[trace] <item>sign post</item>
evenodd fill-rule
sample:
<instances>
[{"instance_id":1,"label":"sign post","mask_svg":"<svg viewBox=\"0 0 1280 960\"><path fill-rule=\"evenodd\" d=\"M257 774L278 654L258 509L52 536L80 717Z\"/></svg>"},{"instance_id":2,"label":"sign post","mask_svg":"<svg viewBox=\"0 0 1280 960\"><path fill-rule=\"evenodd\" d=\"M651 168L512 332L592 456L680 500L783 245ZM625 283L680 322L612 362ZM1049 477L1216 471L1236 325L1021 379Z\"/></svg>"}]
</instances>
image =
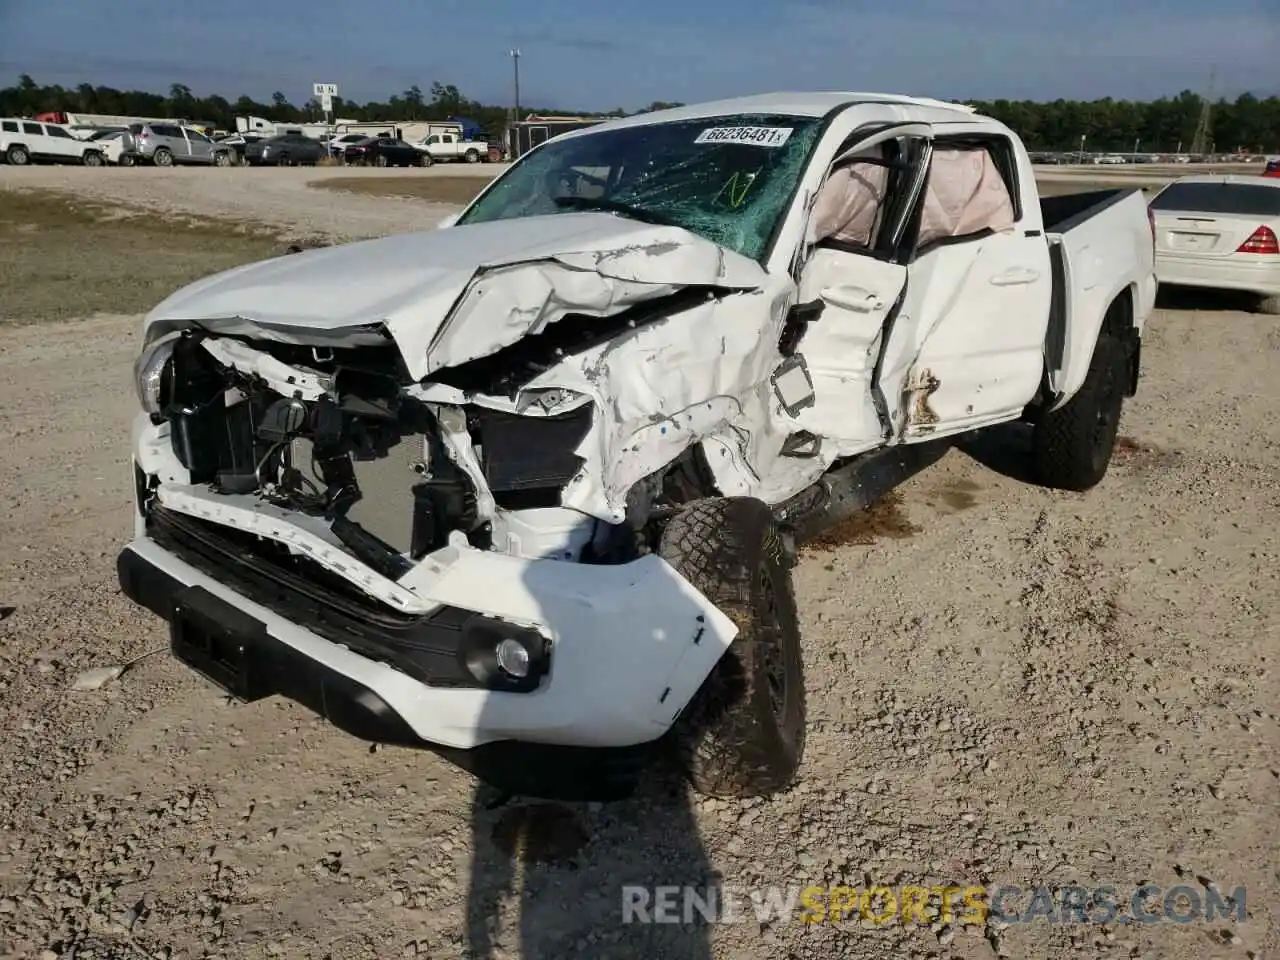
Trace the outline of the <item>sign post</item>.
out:
<instances>
[{"instance_id":1,"label":"sign post","mask_svg":"<svg viewBox=\"0 0 1280 960\"><path fill-rule=\"evenodd\" d=\"M325 118L326 127L331 126L331 114L333 106L333 99L337 96L338 90L337 84L315 82L313 86L313 95L319 99Z\"/></svg>"}]
</instances>

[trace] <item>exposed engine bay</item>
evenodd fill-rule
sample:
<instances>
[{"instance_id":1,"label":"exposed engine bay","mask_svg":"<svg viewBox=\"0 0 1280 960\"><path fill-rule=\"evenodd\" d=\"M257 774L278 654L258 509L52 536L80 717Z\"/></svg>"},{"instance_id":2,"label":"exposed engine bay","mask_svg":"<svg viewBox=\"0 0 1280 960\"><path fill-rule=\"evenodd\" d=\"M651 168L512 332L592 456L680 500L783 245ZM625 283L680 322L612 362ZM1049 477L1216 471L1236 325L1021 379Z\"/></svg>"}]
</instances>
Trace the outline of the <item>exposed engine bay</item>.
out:
<instances>
[{"instance_id":1,"label":"exposed engine bay","mask_svg":"<svg viewBox=\"0 0 1280 960\"><path fill-rule=\"evenodd\" d=\"M161 411L152 415L153 423L168 422L173 454L189 475L188 482L224 495L252 495L280 509L323 520L351 554L387 579L398 580L415 562L461 535L472 546L529 557L595 562L624 562L643 548L627 530L561 507L561 492L586 462L576 451L592 426L593 405L589 401L555 415L528 416L475 405L440 405L412 396L412 383L389 348L320 348L210 336L198 330L175 337L169 358L158 370Z\"/></svg>"}]
</instances>

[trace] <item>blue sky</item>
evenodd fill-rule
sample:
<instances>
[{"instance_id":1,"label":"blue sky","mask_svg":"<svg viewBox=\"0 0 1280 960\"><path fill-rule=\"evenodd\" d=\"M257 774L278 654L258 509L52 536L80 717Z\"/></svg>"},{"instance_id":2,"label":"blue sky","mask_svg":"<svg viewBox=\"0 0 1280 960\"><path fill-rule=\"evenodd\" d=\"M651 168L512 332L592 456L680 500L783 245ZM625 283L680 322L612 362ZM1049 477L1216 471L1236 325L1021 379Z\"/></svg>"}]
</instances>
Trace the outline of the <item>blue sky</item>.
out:
<instances>
[{"instance_id":1,"label":"blue sky","mask_svg":"<svg viewBox=\"0 0 1280 960\"><path fill-rule=\"evenodd\" d=\"M1219 93L1280 93L1280 0L970 0L849 0L647 1L625 4L515 0L123 0L0 0L0 86L26 71L42 83L95 83L163 91L178 81L198 94L249 95L265 100L277 89L297 104L307 100L313 80L339 83L340 94L364 101L440 80L483 102L510 104L512 92L511 46L521 48L521 103L565 109L637 108L655 100L701 100L769 90L806 89L881 90L951 98L1149 98L1205 87L1211 65L1217 65Z\"/></svg>"}]
</instances>

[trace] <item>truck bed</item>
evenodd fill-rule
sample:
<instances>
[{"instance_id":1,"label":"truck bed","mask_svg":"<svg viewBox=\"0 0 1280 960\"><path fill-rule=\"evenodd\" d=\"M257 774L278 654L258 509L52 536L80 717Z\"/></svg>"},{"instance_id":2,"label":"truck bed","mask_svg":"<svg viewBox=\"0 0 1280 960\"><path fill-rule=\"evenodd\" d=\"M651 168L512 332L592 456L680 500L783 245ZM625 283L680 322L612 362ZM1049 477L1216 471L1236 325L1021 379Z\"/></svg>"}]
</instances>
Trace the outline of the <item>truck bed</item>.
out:
<instances>
[{"instance_id":1,"label":"truck bed","mask_svg":"<svg viewBox=\"0 0 1280 960\"><path fill-rule=\"evenodd\" d=\"M1154 299L1155 287L1152 277L1154 250L1145 198L1139 188L1121 188L1039 198L1044 229L1049 246L1052 281L1049 324L1046 334L1046 354L1051 390L1067 397L1080 387L1091 359L1099 328L1110 311L1113 300L1131 290L1131 316L1145 318Z\"/></svg>"},{"instance_id":2,"label":"truck bed","mask_svg":"<svg viewBox=\"0 0 1280 960\"><path fill-rule=\"evenodd\" d=\"M1086 192L1047 197L1041 196L1039 200L1045 233L1065 233L1120 201L1132 193L1141 193L1139 188L1122 188Z\"/></svg>"}]
</instances>

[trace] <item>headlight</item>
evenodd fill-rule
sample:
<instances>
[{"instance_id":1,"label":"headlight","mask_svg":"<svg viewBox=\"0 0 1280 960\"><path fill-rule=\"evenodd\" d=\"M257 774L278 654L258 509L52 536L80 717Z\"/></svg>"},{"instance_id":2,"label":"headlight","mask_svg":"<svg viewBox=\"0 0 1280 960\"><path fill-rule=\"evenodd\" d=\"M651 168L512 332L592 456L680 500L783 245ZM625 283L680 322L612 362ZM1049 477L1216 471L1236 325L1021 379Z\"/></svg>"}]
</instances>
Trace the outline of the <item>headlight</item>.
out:
<instances>
[{"instance_id":1,"label":"headlight","mask_svg":"<svg viewBox=\"0 0 1280 960\"><path fill-rule=\"evenodd\" d=\"M144 412L153 415L159 414L164 404L162 392L164 383L164 376L170 365L177 339L172 337L146 347L134 363L135 384L140 403Z\"/></svg>"}]
</instances>

